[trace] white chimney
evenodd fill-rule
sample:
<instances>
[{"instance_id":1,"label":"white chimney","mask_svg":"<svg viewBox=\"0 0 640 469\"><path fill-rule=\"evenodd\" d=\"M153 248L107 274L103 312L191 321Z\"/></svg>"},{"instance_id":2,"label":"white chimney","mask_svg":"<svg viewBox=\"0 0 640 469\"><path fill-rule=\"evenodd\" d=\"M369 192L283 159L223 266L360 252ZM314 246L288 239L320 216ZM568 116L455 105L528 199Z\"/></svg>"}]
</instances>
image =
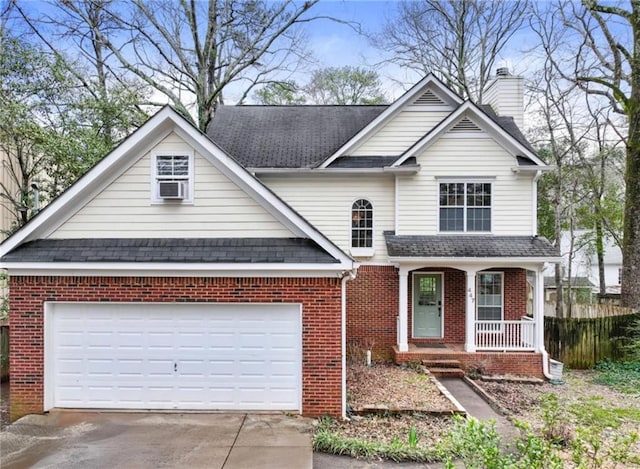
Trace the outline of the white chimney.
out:
<instances>
[{"instance_id":1,"label":"white chimney","mask_svg":"<svg viewBox=\"0 0 640 469\"><path fill-rule=\"evenodd\" d=\"M482 104L489 104L499 116L509 116L513 117L516 124L522 129L524 124L524 77L511 75L507 67L501 67L496 70L496 75L488 84L483 93Z\"/></svg>"}]
</instances>

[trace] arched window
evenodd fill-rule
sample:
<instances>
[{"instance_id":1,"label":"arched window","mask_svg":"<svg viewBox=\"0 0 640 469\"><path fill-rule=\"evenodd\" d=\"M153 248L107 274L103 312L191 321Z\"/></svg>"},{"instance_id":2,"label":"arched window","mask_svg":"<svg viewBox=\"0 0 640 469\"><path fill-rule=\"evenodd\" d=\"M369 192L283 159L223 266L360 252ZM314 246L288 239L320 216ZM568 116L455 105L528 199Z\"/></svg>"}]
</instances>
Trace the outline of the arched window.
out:
<instances>
[{"instance_id":1,"label":"arched window","mask_svg":"<svg viewBox=\"0 0 640 469\"><path fill-rule=\"evenodd\" d=\"M367 199L361 199L354 202L352 206L351 216L352 222L351 247L354 248L373 248L373 206Z\"/></svg>"}]
</instances>

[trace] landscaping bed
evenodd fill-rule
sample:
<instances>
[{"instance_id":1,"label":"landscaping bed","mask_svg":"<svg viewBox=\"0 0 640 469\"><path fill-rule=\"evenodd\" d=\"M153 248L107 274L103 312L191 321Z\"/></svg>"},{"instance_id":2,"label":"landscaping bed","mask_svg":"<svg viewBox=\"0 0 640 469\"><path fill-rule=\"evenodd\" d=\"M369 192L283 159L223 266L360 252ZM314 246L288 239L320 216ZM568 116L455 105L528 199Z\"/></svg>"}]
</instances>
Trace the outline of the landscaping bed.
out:
<instances>
[{"instance_id":1,"label":"landscaping bed","mask_svg":"<svg viewBox=\"0 0 640 469\"><path fill-rule=\"evenodd\" d=\"M613 374L605 371L566 371L564 384L475 381L520 429L521 437L516 441L506 442L491 423L464 419L459 416L430 414L427 409L452 411L453 405L447 404L432 377L415 369L384 365L369 367L350 365L347 372L348 404L352 408L381 407L389 411L367 416L351 415L349 422L322 418L317 425L314 440L314 450L366 459L386 459L423 462L459 460L463 467L502 467L506 468L543 467L547 469L582 468L640 468L640 441L635 433L640 427L640 388L627 385L633 377L625 367ZM412 405L425 410L411 414L392 412Z\"/></svg>"},{"instance_id":2,"label":"landscaping bed","mask_svg":"<svg viewBox=\"0 0 640 469\"><path fill-rule=\"evenodd\" d=\"M419 370L395 365L379 364L370 367L358 364L352 364L347 367L347 399L349 407L357 413L365 413L369 411L405 413L417 412L424 413L439 413L450 414L457 411L456 407L441 391L438 385L432 376Z\"/></svg>"}]
</instances>

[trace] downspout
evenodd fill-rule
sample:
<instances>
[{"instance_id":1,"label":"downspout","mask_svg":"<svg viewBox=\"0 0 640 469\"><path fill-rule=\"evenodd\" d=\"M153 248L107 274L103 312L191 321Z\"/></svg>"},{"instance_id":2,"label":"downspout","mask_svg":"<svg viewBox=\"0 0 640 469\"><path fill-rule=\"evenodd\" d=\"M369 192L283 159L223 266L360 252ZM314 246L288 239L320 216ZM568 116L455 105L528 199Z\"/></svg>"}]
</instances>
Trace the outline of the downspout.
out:
<instances>
[{"instance_id":1,"label":"downspout","mask_svg":"<svg viewBox=\"0 0 640 469\"><path fill-rule=\"evenodd\" d=\"M346 420L347 402L346 373L346 282L356 278L356 268L342 273L341 294L341 367L342 371L341 388L341 392L342 396L341 401L341 410L342 418Z\"/></svg>"},{"instance_id":2,"label":"downspout","mask_svg":"<svg viewBox=\"0 0 640 469\"><path fill-rule=\"evenodd\" d=\"M542 274L546 265L546 263L536 274L536 309L538 310L538 314L542 314L542 318L537 325L543 331L539 334L536 334L536 341L542 356L542 371L545 378L552 381L552 377L549 370L549 356L546 350L544 342L544 278ZM538 340L539 336L543 340Z\"/></svg>"}]
</instances>

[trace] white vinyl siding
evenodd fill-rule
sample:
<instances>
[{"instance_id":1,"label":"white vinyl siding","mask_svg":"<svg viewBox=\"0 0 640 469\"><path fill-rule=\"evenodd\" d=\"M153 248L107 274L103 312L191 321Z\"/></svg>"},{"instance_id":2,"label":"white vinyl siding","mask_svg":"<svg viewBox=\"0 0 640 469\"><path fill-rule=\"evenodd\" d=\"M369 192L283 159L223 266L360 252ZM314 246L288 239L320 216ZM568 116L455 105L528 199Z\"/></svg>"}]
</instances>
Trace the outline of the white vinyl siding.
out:
<instances>
[{"instance_id":1,"label":"white vinyl siding","mask_svg":"<svg viewBox=\"0 0 640 469\"><path fill-rule=\"evenodd\" d=\"M440 110L436 111L405 111L401 112L374 134L366 140L350 154L354 156L398 156L402 153L443 120L449 113L445 111Z\"/></svg>"},{"instance_id":2,"label":"white vinyl siding","mask_svg":"<svg viewBox=\"0 0 640 469\"><path fill-rule=\"evenodd\" d=\"M373 245L375 249L374 257L366 260L386 261L386 252L383 231L394 229L394 179L389 176L371 176L356 175L349 177L313 176L287 177L265 176L260 179L278 195L345 252L349 252L351 248L351 213L353 202L359 199L368 199L374 208L374 234Z\"/></svg>"},{"instance_id":3,"label":"white vinyl siding","mask_svg":"<svg viewBox=\"0 0 640 469\"><path fill-rule=\"evenodd\" d=\"M399 177L398 200L398 234L407 235L434 235L438 233L439 183L448 180L458 180L470 182L492 182L491 216L491 233L495 235L533 235L532 194L532 176L513 172L511 168L516 166L516 159L491 138L480 136L473 138L455 138L455 135L447 134L428 147L417 159L422 168L416 175Z\"/></svg>"},{"instance_id":4,"label":"white vinyl siding","mask_svg":"<svg viewBox=\"0 0 640 469\"><path fill-rule=\"evenodd\" d=\"M112 183L61 226L50 237L55 238L180 237L291 237L292 233L273 216L199 154L195 154L194 196L193 204L152 204L151 199L151 186L154 182L151 173L151 155L157 153L165 154L173 152L194 152L191 148L175 134L171 134L134 164Z\"/></svg>"}]
</instances>

